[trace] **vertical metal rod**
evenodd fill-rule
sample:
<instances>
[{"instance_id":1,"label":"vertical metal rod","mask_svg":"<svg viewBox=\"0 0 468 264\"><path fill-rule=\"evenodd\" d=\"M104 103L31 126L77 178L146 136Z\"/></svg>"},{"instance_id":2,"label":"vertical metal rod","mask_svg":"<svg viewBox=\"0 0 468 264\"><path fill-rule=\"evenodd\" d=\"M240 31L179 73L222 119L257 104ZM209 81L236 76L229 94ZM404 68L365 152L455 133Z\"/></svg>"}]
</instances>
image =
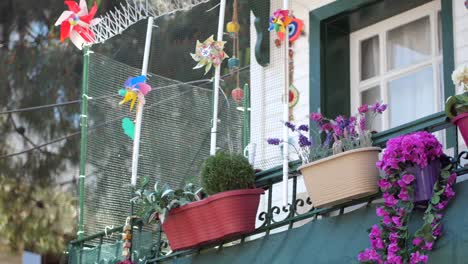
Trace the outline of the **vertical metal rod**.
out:
<instances>
[{"instance_id":1,"label":"vertical metal rod","mask_svg":"<svg viewBox=\"0 0 468 264\"><path fill-rule=\"evenodd\" d=\"M283 64L284 82L283 105L283 122L289 122L289 31L287 25L285 29L284 46L284 60ZM283 206L288 206L288 189L289 157L289 144L288 146L289 138L289 134L288 127L283 126ZM283 0L283 9L288 11L289 7L289 0Z\"/></svg>"},{"instance_id":2,"label":"vertical metal rod","mask_svg":"<svg viewBox=\"0 0 468 264\"><path fill-rule=\"evenodd\" d=\"M215 70L214 92L213 115L211 133L210 151L210 155L215 155L216 153L217 132L218 118L218 106L219 96L220 82L221 66L217 66ZM224 26L225 14L226 0L221 0L220 3L219 20L218 22L217 41L223 41L223 30Z\"/></svg>"},{"instance_id":3,"label":"vertical metal rod","mask_svg":"<svg viewBox=\"0 0 468 264\"><path fill-rule=\"evenodd\" d=\"M137 112L135 128L135 136L133 144L132 163L131 185L136 187L138 168L139 152L141 132L142 116L143 112L144 100L138 99ZM152 30L153 26L153 17L149 17L148 22L146 36L144 54L143 61L142 70L141 74L145 76L147 75L149 59L150 52L151 46Z\"/></svg>"},{"instance_id":4,"label":"vertical metal rod","mask_svg":"<svg viewBox=\"0 0 468 264\"><path fill-rule=\"evenodd\" d=\"M79 181L79 214L78 229L77 236L78 234L78 239L82 239L84 236L84 208L85 186L86 167L87 151L87 135L88 113L88 94L89 62L89 56L90 52L88 46L84 46L83 65L82 93L81 114L80 119L81 131L80 154Z\"/></svg>"},{"instance_id":5,"label":"vertical metal rod","mask_svg":"<svg viewBox=\"0 0 468 264\"><path fill-rule=\"evenodd\" d=\"M249 110L250 102L249 89L249 85L246 83L244 86L244 103L243 110L244 108L243 117L243 149L245 149L249 143L249 136L250 131L249 130L250 122L249 118L250 114ZM249 157L250 155L252 153L249 153Z\"/></svg>"}]
</instances>

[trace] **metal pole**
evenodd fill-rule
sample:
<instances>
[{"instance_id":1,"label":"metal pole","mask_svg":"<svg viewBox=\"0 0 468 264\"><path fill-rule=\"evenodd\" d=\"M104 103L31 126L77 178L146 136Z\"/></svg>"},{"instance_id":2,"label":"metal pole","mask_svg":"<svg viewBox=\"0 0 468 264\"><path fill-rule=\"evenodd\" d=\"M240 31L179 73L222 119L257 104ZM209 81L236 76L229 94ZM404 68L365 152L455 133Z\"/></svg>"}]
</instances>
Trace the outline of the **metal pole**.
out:
<instances>
[{"instance_id":1,"label":"metal pole","mask_svg":"<svg viewBox=\"0 0 468 264\"><path fill-rule=\"evenodd\" d=\"M284 62L283 66L284 74L284 82L283 105L283 122L289 122L289 32L288 27L285 28L284 53ZM288 143L289 139L289 132L287 127L283 125L283 206L288 206L288 188L289 158L289 147ZM289 7L289 0L283 0L283 9L288 11Z\"/></svg>"},{"instance_id":2,"label":"metal pole","mask_svg":"<svg viewBox=\"0 0 468 264\"><path fill-rule=\"evenodd\" d=\"M244 103L243 110L244 108L243 117L243 149L244 149L248 146L249 142L249 130L250 122L249 117L250 115L249 110L250 102L249 89L249 85L245 83L244 88Z\"/></svg>"},{"instance_id":3,"label":"metal pole","mask_svg":"<svg viewBox=\"0 0 468 264\"><path fill-rule=\"evenodd\" d=\"M144 101L139 98L137 106L137 113L136 118L134 143L133 146L131 183L132 186L136 186L137 180L138 167L139 153L140 142L141 132L142 116L143 112ZM151 45L152 30L153 26L153 21L154 23L153 17L149 17L148 21L144 53L143 61L142 70L141 74L145 76L147 75Z\"/></svg>"},{"instance_id":4,"label":"metal pole","mask_svg":"<svg viewBox=\"0 0 468 264\"><path fill-rule=\"evenodd\" d=\"M88 80L89 58L90 51L88 46L84 46L83 65L82 93L81 114L80 119L81 131L80 154L79 179L79 213L78 230L77 234L79 239L84 238L84 206L85 184L86 169L87 147L87 140L88 108Z\"/></svg>"},{"instance_id":5,"label":"metal pole","mask_svg":"<svg viewBox=\"0 0 468 264\"><path fill-rule=\"evenodd\" d=\"M218 106L219 96L220 80L220 76L221 70L219 65L215 70L214 93L213 117L212 122L211 134L210 151L210 155L215 155L216 153L217 132L218 118ZM225 14L226 0L221 0L220 3L219 21L218 22L217 41L223 41L223 30L224 26Z\"/></svg>"}]
</instances>

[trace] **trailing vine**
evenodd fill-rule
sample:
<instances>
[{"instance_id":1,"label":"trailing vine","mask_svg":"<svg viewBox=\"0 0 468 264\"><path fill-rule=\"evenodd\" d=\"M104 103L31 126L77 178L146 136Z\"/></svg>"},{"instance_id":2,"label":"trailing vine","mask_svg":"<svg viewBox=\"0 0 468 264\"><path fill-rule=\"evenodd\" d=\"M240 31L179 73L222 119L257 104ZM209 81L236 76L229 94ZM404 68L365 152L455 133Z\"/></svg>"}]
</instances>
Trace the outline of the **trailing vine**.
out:
<instances>
[{"instance_id":1,"label":"trailing vine","mask_svg":"<svg viewBox=\"0 0 468 264\"><path fill-rule=\"evenodd\" d=\"M447 206L450 200L456 195L452 187L456 181L456 174L451 173L452 166L442 151L442 146L432 134L425 132L418 132L388 140L387 148L382 158L376 165L386 173L378 183L383 193L384 205L376 208L376 215L381 217L380 226L373 225L369 233L370 247L361 252L358 256L358 260L363 263L380 263L393 264L408 263L412 264L427 263L428 259L427 253L432 250L435 242L442 234L442 222L443 216L442 212ZM416 165L422 168L439 159L442 164L442 169L434 185L432 198L428 202L423 218L423 224L414 234L410 234L408 226L413 211L415 207L414 196L416 178L407 169Z\"/></svg>"}]
</instances>

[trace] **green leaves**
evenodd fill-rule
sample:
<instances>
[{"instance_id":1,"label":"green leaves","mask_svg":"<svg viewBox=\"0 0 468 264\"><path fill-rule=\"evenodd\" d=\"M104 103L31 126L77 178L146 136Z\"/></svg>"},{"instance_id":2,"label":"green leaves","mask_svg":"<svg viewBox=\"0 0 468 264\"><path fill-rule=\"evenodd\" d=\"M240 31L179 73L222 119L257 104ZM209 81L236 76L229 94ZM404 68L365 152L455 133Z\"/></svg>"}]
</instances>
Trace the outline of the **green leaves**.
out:
<instances>
[{"instance_id":1,"label":"green leaves","mask_svg":"<svg viewBox=\"0 0 468 264\"><path fill-rule=\"evenodd\" d=\"M431 203L435 205L439 203L440 201L440 196L436 195L434 195L431 200Z\"/></svg>"}]
</instances>

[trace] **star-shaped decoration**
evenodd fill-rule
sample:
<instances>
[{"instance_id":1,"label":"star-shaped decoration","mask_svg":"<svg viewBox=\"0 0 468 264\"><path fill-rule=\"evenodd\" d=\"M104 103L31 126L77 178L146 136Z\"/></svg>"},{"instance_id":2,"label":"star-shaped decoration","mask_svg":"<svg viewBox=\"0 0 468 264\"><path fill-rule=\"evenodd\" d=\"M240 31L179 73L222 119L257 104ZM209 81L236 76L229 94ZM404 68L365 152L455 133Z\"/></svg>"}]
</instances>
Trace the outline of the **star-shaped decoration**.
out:
<instances>
[{"instance_id":1,"label":"star-shaped decoration","mask_svg":"<svg viewBox=\"0 0 468 264\"><path fill-rule=\"evenodd\" d=\"M195 53L191 53L192 58L199 63L192 69L197 69L205 67L205 74L210 70L212 66L219 67L224 59L229 58L229 57L224 51L224 46L226 42L224 41L215 41L212 35L202 43L197 40L196 48Z\"/></svg>"}]
</instances>

